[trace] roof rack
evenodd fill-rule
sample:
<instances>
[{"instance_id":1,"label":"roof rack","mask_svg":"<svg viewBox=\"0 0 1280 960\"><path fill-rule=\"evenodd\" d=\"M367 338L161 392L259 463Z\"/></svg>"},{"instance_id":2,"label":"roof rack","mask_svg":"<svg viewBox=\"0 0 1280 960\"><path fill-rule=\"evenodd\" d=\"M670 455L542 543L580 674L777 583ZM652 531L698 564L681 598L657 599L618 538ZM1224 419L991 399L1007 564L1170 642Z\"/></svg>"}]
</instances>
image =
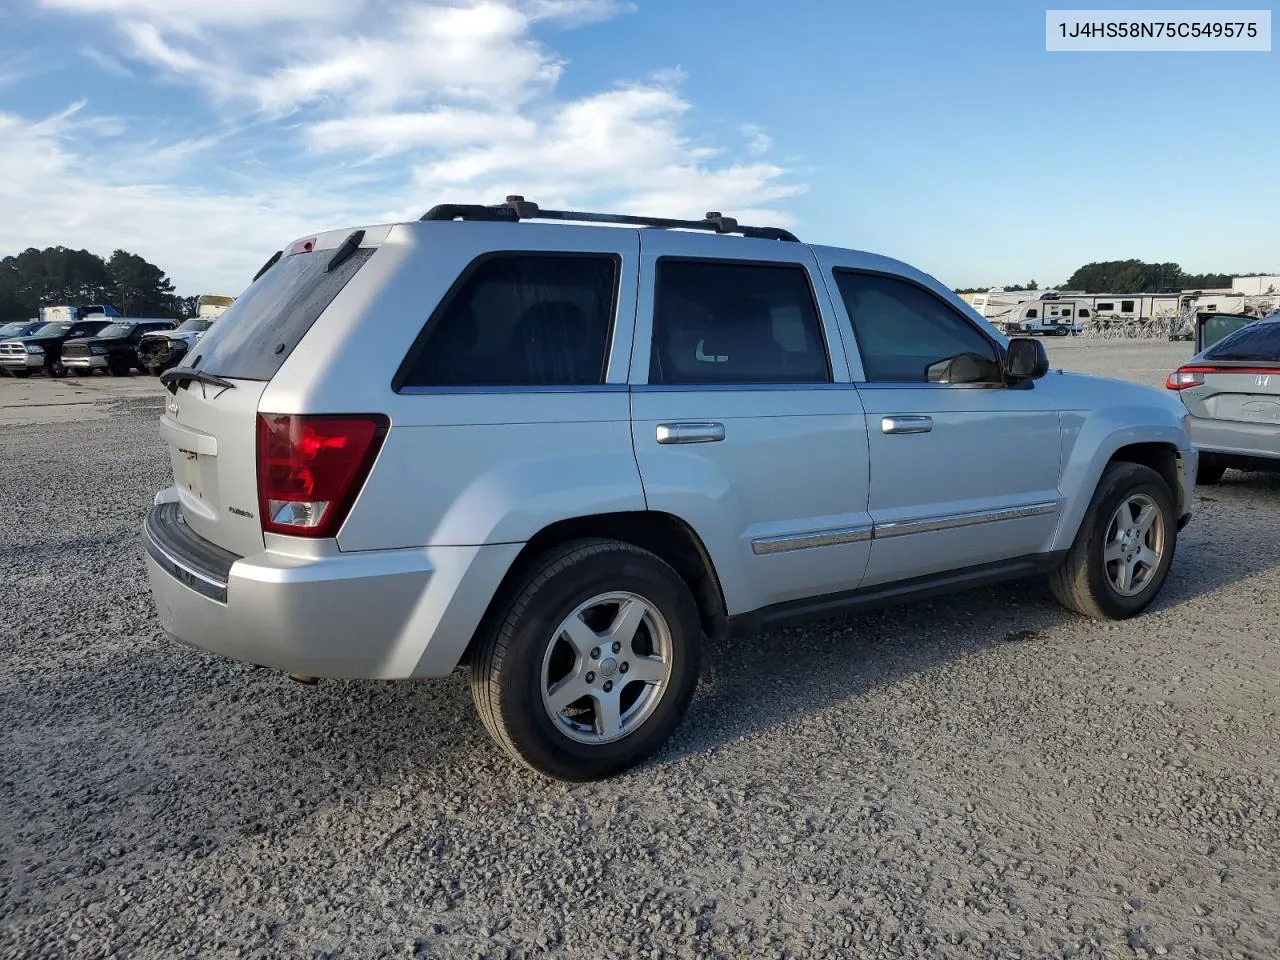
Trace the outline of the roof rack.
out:
<instances>
[{"instance_id":1,"label":"roof rack","mask_svg":"<svg viewBox=\"0 0 1280 960\"><path fill-rule=\"evenodd\" d=\"M724 216L718 212L708 212L702 220L683 220L629 215L540 209L537 204L526 200L520 195L510 195L503 204L491 205L469 204L442 204L434 206L421 217L421 221L442 221L460 219L470 221L509 222L537 219L633 225L657 228L677 228L702 230L723 234L740 234L745 237L793 242L799 242L795 235L783 228L740 225L736 219Z\"/></svg>"}]
</instances>

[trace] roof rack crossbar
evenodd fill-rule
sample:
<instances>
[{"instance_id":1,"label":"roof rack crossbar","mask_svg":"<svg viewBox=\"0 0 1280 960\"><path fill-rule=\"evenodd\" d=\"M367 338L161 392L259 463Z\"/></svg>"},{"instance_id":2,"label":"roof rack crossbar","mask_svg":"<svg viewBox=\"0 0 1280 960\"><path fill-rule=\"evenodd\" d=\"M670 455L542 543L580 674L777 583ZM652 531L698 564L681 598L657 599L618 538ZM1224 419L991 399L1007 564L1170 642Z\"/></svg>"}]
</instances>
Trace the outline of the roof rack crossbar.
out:
<instances>
[{"instance_id":1,"label":"roof rack crossbar","mask_svg":"<svg viewBox=\"0 0 1280 960\"><path fill-rule=\"evenodd\" d=\"M420 218L424 221L461 220L500 222L517 222L521 220L536 219L639 226L666 229L696 229L724 234L737 233L746 237L793 242L799 242L796 236L784 228L740 225L734 218L724 216L718 212L708 212L702 220L685 220L631 215L543 209L519 196L508 196L505 203L497 205L459 204L441 204L433 207Z\"/></svg>"}]
</instances>

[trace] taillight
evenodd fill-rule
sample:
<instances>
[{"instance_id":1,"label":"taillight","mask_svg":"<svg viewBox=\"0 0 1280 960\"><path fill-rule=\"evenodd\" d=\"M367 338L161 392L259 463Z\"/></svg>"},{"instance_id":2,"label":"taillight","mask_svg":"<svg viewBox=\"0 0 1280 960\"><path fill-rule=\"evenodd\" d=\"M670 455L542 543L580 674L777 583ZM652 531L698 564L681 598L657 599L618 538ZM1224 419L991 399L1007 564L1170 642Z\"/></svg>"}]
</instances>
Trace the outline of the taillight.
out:
<instances>
[{"instance_id":1,"label":"taillight","mask_svg":"<svg viewBox=\"0 0 1280 960\"><path fill-rule=\"evenodd\" d=\"M1210 367L1184 367L1172 372L1168 377L1165 384L1166 388L1172 390L1180 390L1204 384L1204 374L1214 370Z\"/></svg>"},{"instance_id":2,"label":"taillight","mask_svg":"<svg viewBox=\"0 0 1280 960\"><path fill-rule=\"evenodd\" d=\"M260 414L257 423L257 466L260 515L264 532L310 537L329 537L336 534L364 483L388 429L389 419L381 415L329 416Z\"/></svg>"}]
</instances>

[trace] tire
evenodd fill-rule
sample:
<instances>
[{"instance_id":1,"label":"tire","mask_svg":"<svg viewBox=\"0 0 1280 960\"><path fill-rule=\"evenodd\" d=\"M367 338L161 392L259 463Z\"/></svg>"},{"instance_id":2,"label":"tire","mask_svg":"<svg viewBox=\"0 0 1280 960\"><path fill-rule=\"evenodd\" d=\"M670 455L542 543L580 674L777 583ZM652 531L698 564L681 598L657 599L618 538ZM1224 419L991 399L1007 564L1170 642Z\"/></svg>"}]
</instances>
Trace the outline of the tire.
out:
<instances>
[{"instance_id":1,"label":"tire","mask_svg":"<svg viewBox=\"0 0 1280 960\"><path fill-rule=\"evenodd\" d=\"M1061 566L1049 575L1049 586L1056 599L1066 608L1088 617L1107 620L1127 619L1144 611L1159 594L1170 568L1176 548L1177 524L1174 496L1160 474L1145 465L1115 461L1106 467L1074 542ZM1128 503L1132 520L1134 510L1150 504L1158 510L1147 533L1140 533L1132 544L1112 539L1111 550L1131 550L1139 563L1129 588L1137 591L1126 596L1112 579L1127 560L1105 560L1109 535L1123 532L1112 521L1124 522L1118 511ZM1142 564L1141 557L1159 539L1156 563Z\"/></svg>"},{"instance_id":2,"label":"tire","mask_svg":"<svg viewBox=\"0 0 1280 960\"><path fill-rule=\"evenodd\" d=\"M9 371L10 375L16 378L25 378L29 376L31 371L26 369L18 370Z\"/></svg>"},{"instance_id":3,"label":"tire","mask_svg":"<svg viewBox=\"0 0 1280 960\"><path fill-rule=\"evenodd\" d=\"M662 745L682 720L694 693L700 667L702 631L696 603L681 577L656 555L625 543L609 540L578 540L556 547L539 557L481 627L471 659L471 690L478 713L492 738L515 758L537 772L559 780L577 782L607 778L639 763ZM621 631L616 654L606 636L611 623L622 619L623 603L641 627ZM566 684L585 693L556 712L547 697ZM603 724L605 702L615 703L620 725L611 728ZM574 645L563 628L575 619L581 629ZM642 670L655 680L651 683L635 682ZM578 614L582 607L605 599L583 611L591 627Z\"/></svg>"},{"instance_id":4,"label":"tire","mask_svg":"<svg viewBox=\"0 0 1280 960\"><path fill-rule=\"evenodd\" d=\"M1221 461L1210 455L1200 454L1198 460L1197 485L1203 485L1210 486L1218 484L1222 478L1227 468Z\"/></svg>"},{"instance_id":5,"label":"tire","mask_svg":"<svg viewBox=\"0 0 1280 960\"><path fill-rule=\"evenodd\" d=\"M111 375L117 377L121 377L128 376L131 371L131 366L127 359L114 357L108 359L108 369Z\"/></svg>"},{"instance_id":6,"label":"tire","mask_svg":"<svg viewBox=\"0 0 1280 960\"><path fill-rule=\"evenodd\" d=\"M67 374L67 369L60 358L51 358L46 360L44 367L44 372L49 376L55 378L64 378Z\"/></svg>"}]
</instances>

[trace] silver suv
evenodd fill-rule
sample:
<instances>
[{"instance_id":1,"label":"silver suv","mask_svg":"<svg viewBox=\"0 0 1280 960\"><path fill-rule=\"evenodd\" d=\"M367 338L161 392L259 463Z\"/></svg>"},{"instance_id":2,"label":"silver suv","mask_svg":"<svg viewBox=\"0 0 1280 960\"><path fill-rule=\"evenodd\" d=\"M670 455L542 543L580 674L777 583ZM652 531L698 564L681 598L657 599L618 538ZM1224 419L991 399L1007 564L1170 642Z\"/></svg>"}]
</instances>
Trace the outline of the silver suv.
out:
<instances>
[{"instance_id":1,"label":"silver suv","mask_svg":"<svg viewBox=\"0 0 1280 960\"><path fill-rule=\"evenodd\" d=\"M1006 338L935 279L885 256L803 244L785 230L743 226L722 215L684 222L547 210L515 197L498 206L441 205L416 221L311 236L274 255L231 309L163 380L169 392L161 425L175 477L144 521L148 567L161 623L175 637L213 652L308 677L395 679L444 676L467 664L477 710L496 741L533 769L573 781L610 776L652 753L678 725L694 692L704 636L718 637L999 580L1043 573L1064 605L1089 617L1126 618L1148 607L1163 585L1189 512L1196 465L1178 402L1148 387L1051 371L1038 340Z\"/></svg>"}]
</instances>

